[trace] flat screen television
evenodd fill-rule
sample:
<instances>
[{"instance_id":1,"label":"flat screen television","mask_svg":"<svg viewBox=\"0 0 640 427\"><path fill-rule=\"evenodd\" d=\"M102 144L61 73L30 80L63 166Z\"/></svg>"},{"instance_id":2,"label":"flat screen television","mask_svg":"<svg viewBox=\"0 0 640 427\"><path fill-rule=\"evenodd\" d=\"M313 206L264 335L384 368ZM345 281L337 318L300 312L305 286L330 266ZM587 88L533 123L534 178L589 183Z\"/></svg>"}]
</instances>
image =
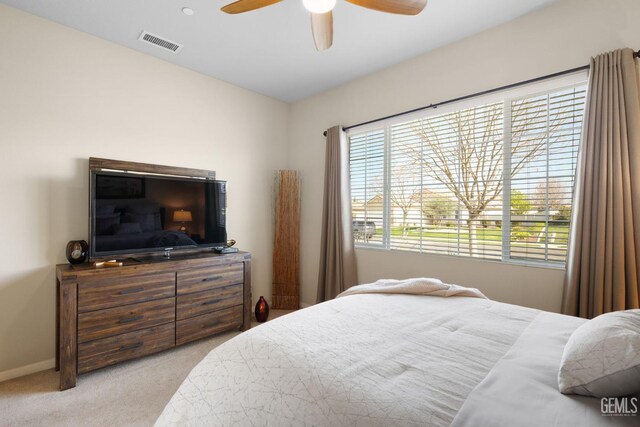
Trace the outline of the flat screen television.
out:
<instances>
[{"instance_id":1,"label":"flat screen television","mask_svg":"<svg viewBox=\"0 0 640 427\"><path fill-rule=\"evenodd\" d=\"M226 225L226 182L203 178L188 178L147 174L90 170L90 259L164 251L168 249L178 250L225 246L227 240Z\"/></svg>"}]
</instances>

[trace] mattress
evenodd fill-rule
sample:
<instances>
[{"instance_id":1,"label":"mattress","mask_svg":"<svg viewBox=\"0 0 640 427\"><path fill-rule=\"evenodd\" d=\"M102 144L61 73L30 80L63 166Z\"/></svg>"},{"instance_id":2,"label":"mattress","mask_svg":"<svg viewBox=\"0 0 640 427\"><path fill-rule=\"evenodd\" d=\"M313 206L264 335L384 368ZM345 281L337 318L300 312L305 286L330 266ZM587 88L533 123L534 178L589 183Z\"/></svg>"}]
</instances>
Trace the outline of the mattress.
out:
<instances>
[{"instance_id":1,"label":"mattress","mask_svg":"<svg viewBox=\"0 0 640 427\"><path fill-rule=\"evenodd\" d=\"M394 294L355 294L323 303L262 324L228 341L211 352L195 367L166 406L155 425L264 425L369 426L409 425L422 426L536 425L557 426L633 424L631 419L602 418L598 399L563 395L558 391L556 378L562 350L569 334L585 320L477 298Z\"/></svg>"}]
</instances>

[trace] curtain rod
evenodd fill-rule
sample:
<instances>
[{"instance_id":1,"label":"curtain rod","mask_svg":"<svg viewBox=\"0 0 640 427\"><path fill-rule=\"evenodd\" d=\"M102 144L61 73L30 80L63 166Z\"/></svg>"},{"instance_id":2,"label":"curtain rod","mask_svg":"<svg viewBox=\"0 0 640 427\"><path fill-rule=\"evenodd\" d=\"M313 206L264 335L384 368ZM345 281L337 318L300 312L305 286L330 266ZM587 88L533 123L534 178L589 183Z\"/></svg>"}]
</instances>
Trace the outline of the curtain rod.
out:
<instances>
[{"instance_id":1,"label":"curtain rod","mask_svg":"<svg viewBox=\"0 0 640 427\"><path fill-rule=\"evenodd\" d=\"M562 71L531 79L475 93L425 106L409 110L383 117L352 125L343 127L344 131L354 128L408 114L427 109L434 108L448 104L461 101L480 96L529 84L548 79L589 69L590 65L582 66ZM633 54L634 58L640 58L640 50ZM327 131L323 131L323 135L327 136Z\"/></svg>"}]
</instances>

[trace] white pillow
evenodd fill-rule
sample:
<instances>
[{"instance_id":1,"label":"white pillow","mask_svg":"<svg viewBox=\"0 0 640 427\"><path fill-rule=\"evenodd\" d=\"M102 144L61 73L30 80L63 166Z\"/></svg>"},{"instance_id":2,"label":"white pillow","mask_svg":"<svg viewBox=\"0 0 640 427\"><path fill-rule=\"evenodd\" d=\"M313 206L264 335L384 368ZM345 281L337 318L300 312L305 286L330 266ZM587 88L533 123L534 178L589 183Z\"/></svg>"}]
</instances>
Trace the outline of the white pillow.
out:
<instances>
[{"instance_id":1,"label":"white pillow","mask_svg":"<svg viewBox=\"0 0 640 427\"><path fill-rule=\"evenodd\" d=\"M565 394L576 394L600 397L613 397L624 396L640 392L640 309L606 313L584 323L573 332L565 346L558 375L558 379L560 391Z\"/></svg>"}]
</instances>

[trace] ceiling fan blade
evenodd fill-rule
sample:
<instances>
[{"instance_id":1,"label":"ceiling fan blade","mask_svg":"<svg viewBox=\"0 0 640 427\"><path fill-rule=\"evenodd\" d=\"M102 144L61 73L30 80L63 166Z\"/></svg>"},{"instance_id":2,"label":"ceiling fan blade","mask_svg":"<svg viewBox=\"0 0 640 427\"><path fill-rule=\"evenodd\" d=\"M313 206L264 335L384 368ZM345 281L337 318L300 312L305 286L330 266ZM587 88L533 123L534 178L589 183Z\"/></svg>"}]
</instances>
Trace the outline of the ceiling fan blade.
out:
<instances>
[{"instance_id":1,"label":"ceiling fan blade","mask_svg":"<svg viewBox=\"0 0 640 427\"><path fill-rule=\"evenodd\" d=\"M331 47L333 39L333 21L332 12L330 11L326 13L320 14L311 13L311 19L312 31L316 49L319 51L325 50Z\"/></svg>"},{"instance_id":2,"label":"ceiling fan blade","mask_svg":"<svg viewBox=\"0 0 640 427\"><path fill-rule=\"evenodd\" d=\"M229 4L221 8L222 11L229 14L236 14L245 12L250 11L261 8L262 8L279 2L283 0L240 0Z\"/></svg>"},{"instance_id":3,"label":"ceiling fan blade","mask_svg":"<svg viewBox=\"0 0 640 427\"><path fill-rule=\"evenodd\" d=\"M427 0L345 0L356 5L374 10L395 14L410 15L417 15L424 9L427 3Z\"/></svg>"}]
</instances>

